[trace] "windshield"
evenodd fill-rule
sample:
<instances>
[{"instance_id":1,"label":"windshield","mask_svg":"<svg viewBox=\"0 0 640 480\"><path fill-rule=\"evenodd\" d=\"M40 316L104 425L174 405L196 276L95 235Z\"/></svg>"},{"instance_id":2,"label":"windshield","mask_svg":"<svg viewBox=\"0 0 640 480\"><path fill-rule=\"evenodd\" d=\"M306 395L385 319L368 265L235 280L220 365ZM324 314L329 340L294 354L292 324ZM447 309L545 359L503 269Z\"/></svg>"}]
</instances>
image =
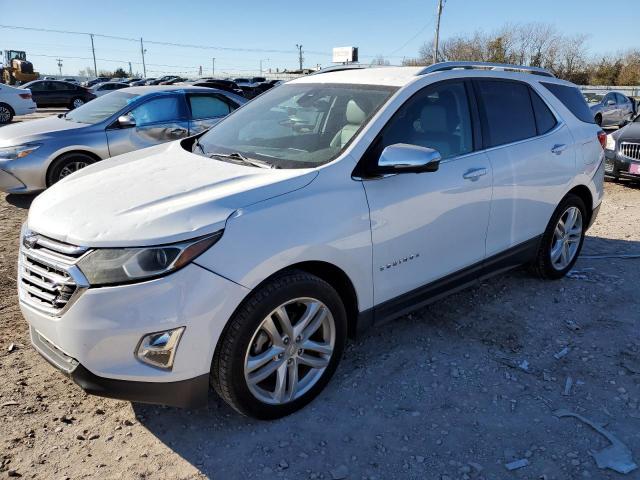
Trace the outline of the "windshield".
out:
<instances>
[{"instance_id":1,"label":"windshield","mask_svg":"<svg viewBox=\"0 0 640 480\"><path fill-rule=\"evenodd\" d=\"M129 104L141 95L119 91L115 91L106 95L97 98L75 109L68 112L65 117L68 120L80 123L91 124L96 124L108 118Z\"/></svg>"},{"instance_id":2,"label":"windshield","mask_svg":"<svg viewBox=\"0 0 640 480\"><path fill-rule=\"evenodd\" d=\"M384 102L396 91L396 87L341 84L285 84L258 97L219 123L200 138L193 151L206 156L218 154L240 154L245 157L259 160L277 168L312 168L329 162L340 154L359 130L363 127Z\"/></svg>"}]
</instances>

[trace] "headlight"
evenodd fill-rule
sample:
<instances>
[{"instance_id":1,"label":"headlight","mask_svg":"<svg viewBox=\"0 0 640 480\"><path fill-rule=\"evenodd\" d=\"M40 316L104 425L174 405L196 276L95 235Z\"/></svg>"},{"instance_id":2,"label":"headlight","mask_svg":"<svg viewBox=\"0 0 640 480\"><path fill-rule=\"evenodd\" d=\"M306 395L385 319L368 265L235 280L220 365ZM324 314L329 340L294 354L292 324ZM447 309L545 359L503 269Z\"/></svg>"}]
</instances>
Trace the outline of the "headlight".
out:
<instances>
[{"instance_id":1,"label":"headlight","mask_svg":"<svg viewBox=\"0 0 640 480\"><path fill-rule=\"evenodd\" d=\"M97 249L88 254L79 261L77 265L85 276L91 286L110 285L140 281L163 275L177 270L186 265L217 242L222 235L222 230L214 234L189 241L173 244L150 247L103 249Z\"/></svg>"},{"instance_id":2,"label":"headlight","mask_svg":"<svg viewBox=\"0 0 640 480\"><path fill-rule=\"evenodd\" d=\"M612 150L612 151L616 149L616 142L612 135L610 134L606 136L606 141L605 148L608 150Z\"/></svg>"},{"instance_id":3,"label":"headlight","mask_svg":"<svg viewBox=\"0 0 640 480\"><path fill-rule=\"evenodd\" d=\"M30 144L24 145L10 147L6 147L0 148L0 160L13 160L25 157L40 147L40 144Z\"/></svg>"}]
</instances>

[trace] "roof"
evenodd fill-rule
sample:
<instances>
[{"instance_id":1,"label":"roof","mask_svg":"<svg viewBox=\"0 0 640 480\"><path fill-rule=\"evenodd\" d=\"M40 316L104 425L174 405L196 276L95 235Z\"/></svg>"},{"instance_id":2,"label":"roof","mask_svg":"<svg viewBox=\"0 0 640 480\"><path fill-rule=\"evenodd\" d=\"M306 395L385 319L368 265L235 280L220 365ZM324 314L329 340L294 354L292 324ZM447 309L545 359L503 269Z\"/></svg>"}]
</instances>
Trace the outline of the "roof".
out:
<instances>
[{"instance_id":1,"label":"roof","mask_svg":"<svg viewBox=\"0 0 640 480\"><path fill-rule=\"evenodd\" d=\"M120 91L124 91L140 95L147 94L155 92L163 91L167 91L188 90L193 91L195 90L211 92L213 89L206 87L202 87L187 85L151 85L149 86L143 86L129 87L121 89Z\"/></svg>"},{"instance_id":2,"label":"roof","mask_svg":"<svg viewBox=\"0 0 640 480\"><path fill-rule=\"evenodd\" d=\"M416 79L416 75L425 67L374 67L370 68L362 68L330 72L302 77L293 80L287 83L334 83L357 84L383 85L394 86L403 86Z\"/></svg>"}]
</instances>

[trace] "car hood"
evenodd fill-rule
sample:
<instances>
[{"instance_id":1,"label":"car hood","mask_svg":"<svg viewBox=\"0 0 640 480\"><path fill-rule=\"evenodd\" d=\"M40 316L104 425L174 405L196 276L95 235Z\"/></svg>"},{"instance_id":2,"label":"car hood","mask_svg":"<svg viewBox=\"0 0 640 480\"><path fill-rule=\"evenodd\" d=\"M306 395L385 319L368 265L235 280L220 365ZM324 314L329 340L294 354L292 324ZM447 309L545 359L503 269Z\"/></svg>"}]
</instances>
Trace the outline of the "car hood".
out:
<instances>
[{"instance_id":1,"label":"car hood","mask_svg":"<svg viewBox=\"0 0 640 480\"><path fill-rule=\"evenodd\" d=\"M612 137L618 141L640 142L640 122L636 121L626 125L626 126L612 133Z\"/></svg>"},{"instance_id":2,"label":"car hood","mask_svg":"<svg viewBox=\"0 0 640 480\"><path fill-rule=\"evenodd\" d=\"M90 125L70 121L55 116L51 117L13 124L0 128L0 147L18 145L29 142L33 142L53 136L60 132L84 128Z\"/></svg>"},{"instance_id":3,"label":"car hood","mask_svg":"<svg viewBox=\"0 0 640 480\"><path fill-rule=\"evenodd\" d=\"M266 169L229 163L194 154L184 150L179 141L152 147L123 155L94 164L62 180L36 198L29 211L28 227L41 234L71 244L93 247L114 247L155 245L182 241L211 233L223 228L228 217L237 209L305 187L318 175L317 171L310 169Z\"/></svg>"}]
</instances>

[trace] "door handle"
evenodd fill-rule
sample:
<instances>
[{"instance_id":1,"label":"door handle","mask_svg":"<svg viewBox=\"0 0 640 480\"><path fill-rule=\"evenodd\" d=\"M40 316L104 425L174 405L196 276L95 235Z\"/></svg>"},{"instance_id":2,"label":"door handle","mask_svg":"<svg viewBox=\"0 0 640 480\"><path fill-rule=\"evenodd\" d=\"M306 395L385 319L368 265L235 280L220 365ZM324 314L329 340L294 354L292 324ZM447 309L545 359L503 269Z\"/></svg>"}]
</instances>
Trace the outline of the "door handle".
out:
<instances>
[{"instance_id":1,"label":"door handle","mask_svg":"<svg viewBox=\"0 0 640 480\"><path fill-rule=\"evenodd\" d=\"M557 155L559 155L568 148L566 144L556 144L552 147L551 152Z\"/></svg>"},{"instance_id":2,"label":"door handle","mask_svg":"<svg viewBox=\"0 0 640 480\"><path fill-rule=\"evenodd\" d=\"M485 168L472 168L467 171L463 174L463 178L467 180L476 181L478 180L478 178L487 174L487 169Z\"/></svg>"}]
</instances>

